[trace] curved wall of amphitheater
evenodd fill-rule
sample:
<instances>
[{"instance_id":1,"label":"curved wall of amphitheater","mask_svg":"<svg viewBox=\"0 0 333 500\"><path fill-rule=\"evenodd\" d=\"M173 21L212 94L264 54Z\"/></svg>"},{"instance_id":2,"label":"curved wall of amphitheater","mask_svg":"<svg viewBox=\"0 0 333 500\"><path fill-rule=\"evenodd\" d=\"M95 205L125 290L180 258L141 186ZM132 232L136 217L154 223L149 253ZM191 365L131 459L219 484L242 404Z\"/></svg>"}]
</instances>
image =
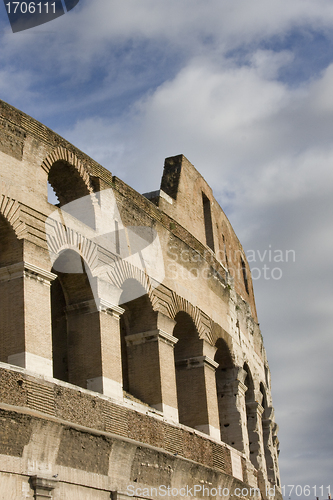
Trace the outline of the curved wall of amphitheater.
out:
<instances>
[{"instance_id":1,"label":"curved wall of amphitheater","mask_svg":"<svg viewBox=\"0 0 333 500\"><path fill-rule=\"evenodd\" d=\"M45 126L0 100L0 434L0 470L1 498L12 499L32 498L79 499L190 497L227 498L232 496L272 498L280 495L277 428L272 405L269 368L257 319L250 270L242 248L228 220L202 176L183 155L165 159L160 191L141 195ZM57 207L48 202L48 182L59 200ZM154 276L148 273L146 263L155 267Z\"/></svg>"}]
</instances>

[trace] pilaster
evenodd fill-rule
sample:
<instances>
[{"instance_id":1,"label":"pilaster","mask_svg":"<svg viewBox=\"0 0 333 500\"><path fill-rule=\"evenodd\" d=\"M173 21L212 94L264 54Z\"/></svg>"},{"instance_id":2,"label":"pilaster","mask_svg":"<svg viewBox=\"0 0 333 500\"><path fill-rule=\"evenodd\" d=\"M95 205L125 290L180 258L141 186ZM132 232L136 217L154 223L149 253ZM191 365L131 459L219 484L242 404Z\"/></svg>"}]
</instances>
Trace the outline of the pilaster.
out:
<instances>
[{"instance_id":1,"label":"pilaster","mask_svg":"<svg viewBox=\"0 0 333 500\"><path fill-rule=\"evenodd\" d=\"M246 403L249 440L250 459L254 466L261 471L265 475L267 474L265 457L263 441L262 422L262 415L265 409L256 401Z\"/></svg>"},{"instance_id":2,"label":"pilaster","mask_svg":"<svg viewBox=\"0 0 333 500\"><path fill-rule=\"evenodd\" d=\"M56 278L54 274L27 262L20 262L0 269L1 327L2 331L1 338L4 345L1 348L3 361L22 367L44 376L52 376L52 348L50 298L50 285L52 280Z\"/></svg>"}]
</instances>

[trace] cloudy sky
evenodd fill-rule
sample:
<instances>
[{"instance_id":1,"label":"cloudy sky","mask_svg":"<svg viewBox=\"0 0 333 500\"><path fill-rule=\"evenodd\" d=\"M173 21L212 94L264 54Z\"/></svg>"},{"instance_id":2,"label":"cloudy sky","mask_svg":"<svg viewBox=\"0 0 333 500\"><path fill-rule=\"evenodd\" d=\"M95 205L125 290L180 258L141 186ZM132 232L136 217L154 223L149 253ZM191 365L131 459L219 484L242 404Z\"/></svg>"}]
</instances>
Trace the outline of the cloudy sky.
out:
<instances>
[{"instance_id":1,"label":"cloudy sky","mask_svg":"<svg viewBox=\"0 0 333 500\"><path fill-rule=\"evenodd\" d=\"M333 230L333 2L329 0L80 0L79 5L69 13L49 23L25 32L12 34L4 5L0 4L0 97L39 120L69 140L140 192L158 189L165 157L183 153L199 170L214 189L215 196L227 214L247 252L251 256L258 313L272 374L273 396L279 426L281 483L287 485L308 485L312 488L310 497L323 496L318 487L332 486L333 454L332 334L333 314ZM282 263L273 260L276 250L282 251ZM287 259L286 250L294 250L295 259Z\"/></svg>"}]
</instances>

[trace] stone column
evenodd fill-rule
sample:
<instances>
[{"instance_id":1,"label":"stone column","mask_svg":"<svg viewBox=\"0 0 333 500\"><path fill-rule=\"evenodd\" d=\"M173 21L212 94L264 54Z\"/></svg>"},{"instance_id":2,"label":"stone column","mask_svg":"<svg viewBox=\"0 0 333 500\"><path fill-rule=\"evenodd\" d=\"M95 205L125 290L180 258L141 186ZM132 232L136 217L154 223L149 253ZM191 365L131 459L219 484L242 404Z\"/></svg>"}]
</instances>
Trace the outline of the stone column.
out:
<instances>
[{"instance_id":1,"label":"stone column","mask_svg":"<svg viewBox=\"0 0 333 500\"><path fill-rule=\"evenodd\" d=\"M0 299L1 303L0 314L1 341L0 356L3 361L25 368L41 375L52 377L52 345L51 322L50 289L50 284L56 275L26 262L21 262L0 269Z\"/></svg>"},{"instance_id":2,"label":"stone column","mask_svg":"<svg viewBox=\"0 0 333 500\"><path fill-rule=\"evenodd\" d=\"M94 391L122 400L122 380L120 334L119 319L124 310L118 306L112 305L101 299L96 303L95 299L67 306L68 338L68 360L69 382Z\"/></svg>"},{"instance_id":3,"label":"stone column","mask_svg":"<svg viewBox=\"0 0 333 500\"><path fill-rule=\"evenodd\" d=\"M218 365L213 359L215 354L216 348L212 346L203 340L203 355L183 359L176 361L178 401L181 400L180 413L180 422L196 429L220 440L219 420L217 398L215 372Z\"/></svg>"},{"instance_id":4,"label":"stone column","mask_svg":"<svg viewBox=\"0 0 333 500\"><path fill-rule=\"evenodd\" d=\"M219 411L221 434L221 440L249 456L249 442L247 428L247 424L245 398L246 387L244 383L246 372L240 367L236 367L227 370L223 375L223 379L217 379L217 392Z\"/></svg>"},{"instance_id":5,"label":"stone column","mask_svg":"<svg viewBox=\"0 0 333 500\"><path fill-rule=\"evenodd\" d=\"M265 457L263 443L262 420L262 415L264 410L260 403L254 401L246 403L247 415L248 431L249 439L250 459L253 465L258 469L265 475L267 475Z\"/></svg>"},{"instance_id":6,"label":"stone column","mask_svg":"<svg viewBox=\"0 0 333 500\"><path fill-rule=\"evenodd\" d=\"M279 470L278 457L280 452L279 447L279 440L277 436L278 430L278 426L274 421L272 424L272 441L274 453L273 454L274 467L277 487L278 486L280 486L280 474Z\"/></svg>"},{"instance_id":7,"label":"stone column","mask_svg":"<svg viewBox=\"0 0 333 500\"><path fill-rule=\"evenodd\" d=\"M132 334L125 337L127 347L129 384L130 392L144 402L157 409L163 412L165 417L178 422L178 417L176 384L173 349L178 339L161 329L157 329L144 332Z\"/></svg>"},{"instance_id":8,"label":"stone column","mask_svg":"<svg viewBox=\"0 0 333 500\"><path fill-rule=\"evenodd\" d=\"M263 432L263 442L265 455L268 480L273 484L276 484L275 455L275 451L273 443L273 435L272 431L275 425L274 421L270 418L266 418L262 420ZM272 412L266 410L266 414L267 413L271 415ZM268 408L268 410L272 410L272 408Z\"/></svg>"}]
</instances>

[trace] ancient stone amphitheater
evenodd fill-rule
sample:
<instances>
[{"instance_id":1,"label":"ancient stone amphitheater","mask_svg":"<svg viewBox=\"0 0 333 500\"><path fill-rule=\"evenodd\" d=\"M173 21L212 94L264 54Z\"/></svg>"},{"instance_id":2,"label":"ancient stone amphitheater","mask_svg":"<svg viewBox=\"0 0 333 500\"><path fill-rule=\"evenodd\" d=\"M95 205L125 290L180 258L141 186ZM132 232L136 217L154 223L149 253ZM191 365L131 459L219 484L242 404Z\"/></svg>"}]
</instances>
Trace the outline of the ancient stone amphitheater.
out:
<instances>
[{"instance_id":1,"label":"ancient stone amphitheater","mask_svg":"<svg viewBox=\"0 0 333 500\"><path fill-rule=\"evenodd\" d=\"M250 271L244 252L228 220L202 176L183 155L166 158L160 190L141 195L47 127L0 100L0 406L0 499L51 498L65 500L192 498L269 498L281 496L278 466L278 441L271 396L270 373L257 318ZM48 185L52 187L58 201L48 202Z\"/></svg>"}]
</instances>

